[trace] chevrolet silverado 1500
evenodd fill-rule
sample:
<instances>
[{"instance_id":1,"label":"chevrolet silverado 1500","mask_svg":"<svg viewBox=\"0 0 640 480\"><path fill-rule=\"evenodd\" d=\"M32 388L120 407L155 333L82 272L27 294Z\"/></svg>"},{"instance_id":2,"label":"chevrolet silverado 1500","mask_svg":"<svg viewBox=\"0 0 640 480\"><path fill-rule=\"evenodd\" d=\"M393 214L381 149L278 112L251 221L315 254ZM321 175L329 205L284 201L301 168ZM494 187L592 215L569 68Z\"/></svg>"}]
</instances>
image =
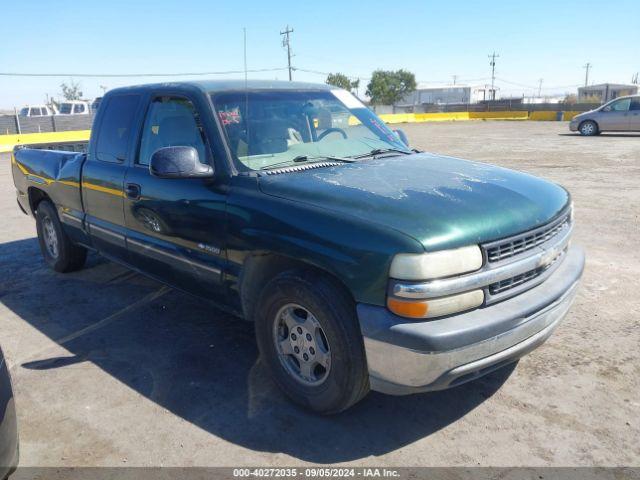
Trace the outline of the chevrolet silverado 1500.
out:
<instances>
[{"instance_id":1,"label":"chevrolet silverado 1500","mask_svg":"<svg viewBox=\"0 0 640 480\"><path fill-rule=\"evenodd\" d=\"M276 383L295 401L321 413L339 412L354 404L371 389L395 395L442 389L469 381L516 360L545 341L560 322L574 298L585 260L581 248L570 244L574 216L569 193L560 186L526 174L484 164L410 150L402 133L393 131L350 93L330 86L289 82L217 82L148 85L116 89L106 94L94 122L87 154L26 149L15 150L12 167L19 208L35 217L41 251L47 263L58 273L81 269L90 250L179 289L212 300L254 323L260 352Z\"/></svg>"}]
</instances>

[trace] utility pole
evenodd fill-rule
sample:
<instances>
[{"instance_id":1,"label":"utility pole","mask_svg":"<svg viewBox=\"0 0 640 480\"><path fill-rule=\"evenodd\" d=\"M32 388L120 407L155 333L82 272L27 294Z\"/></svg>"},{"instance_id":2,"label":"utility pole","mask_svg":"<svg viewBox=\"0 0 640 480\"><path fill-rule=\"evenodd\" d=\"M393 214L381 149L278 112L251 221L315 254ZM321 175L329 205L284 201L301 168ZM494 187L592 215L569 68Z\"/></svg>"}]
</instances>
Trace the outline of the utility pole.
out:
<instances>
[{"instance_id":1,"label":"utility pole","mask_svg":"<svg viewBox=\"0 0 640 480\"><path fill-rule=\"evenodd\" d=\"M493 54L487 56L491 59L490 65L492 68L492 73L491 94L492 100L495 100L495 66L496 64L495 59L500 57L494 51Z\"/></svg>"},{"instance_id":2,"label":"utility pole","mask_svg":"<svg viewBox=\"0 0 640 480\"><path fill-rule=\"evenodd\" d=\"M291 56L290 33L293 33L294 30L287 25L285 30L280 32L280 35L283 35L282 46L287 49L288 69L289 81L292 81L292 75Z\"/></svg>"},{"instance_id":3,"label":"utility pole","mask_svg":"<svg viewBox=\"0 0 640 480\"><path fill-rule=\"evenodd\" d=\"M453 85L456 85L457 80L458 76L459 75L454 75L452 76L453 80Z\"/></svg>"},{"instance_id":4,"label":"utility pole","mask_svg":"<svg viewBox=\"0 0 640 480\"><path fill-rule=\"evenodd\" d=\"M583 86L587 87L588 85L589 73L592 66L590 63L585 63L587 64L582 67L586 69L585 78L585 85Z\"/></svg>"},{"instance_id":5,"label":"utility pole","mask_svg":"<svg viewBox=\"0 0 640 480\"><path fill-rule=\"evenodd\" d=\"M541 92L543 80L542 78L540 79L539 79L538 96L539 99L541 96Z\"/></svg>"}]
</instances>

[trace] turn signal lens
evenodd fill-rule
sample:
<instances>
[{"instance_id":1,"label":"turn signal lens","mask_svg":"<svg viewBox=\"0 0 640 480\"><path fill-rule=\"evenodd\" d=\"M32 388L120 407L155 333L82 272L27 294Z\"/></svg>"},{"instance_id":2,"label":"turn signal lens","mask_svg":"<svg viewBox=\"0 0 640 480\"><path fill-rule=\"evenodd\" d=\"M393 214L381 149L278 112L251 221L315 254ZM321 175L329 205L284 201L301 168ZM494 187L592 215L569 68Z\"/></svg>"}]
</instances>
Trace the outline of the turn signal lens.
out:
<instances>
[{"instance_id":1,"label":"turn signal lens","mask_svg":"<svg viewBox=\"0 0 640 480\"><path fill-rule=\"evenodd\" d=\"M389 296L387 300L387 305L390 311L402 317L419 319L426 318L432 318L452 314L478 307L484 302L484 294L482 290L476 290L459 294L435 299L416 301L412 301L400 300Z\"/></svg>"},{"instance_id":2,"label":"turn signal lens","mask_svg":"<svg viewBox=\"0 0 640 480\"><path fill-rule=\"evenodd\" d=\"M427 302L421 301L422 302L400 300L390 297L387 299L387 305L390 311L400 316L410 318L426 318L428 311L428 306Z\"/></svg>"}]
</instances>

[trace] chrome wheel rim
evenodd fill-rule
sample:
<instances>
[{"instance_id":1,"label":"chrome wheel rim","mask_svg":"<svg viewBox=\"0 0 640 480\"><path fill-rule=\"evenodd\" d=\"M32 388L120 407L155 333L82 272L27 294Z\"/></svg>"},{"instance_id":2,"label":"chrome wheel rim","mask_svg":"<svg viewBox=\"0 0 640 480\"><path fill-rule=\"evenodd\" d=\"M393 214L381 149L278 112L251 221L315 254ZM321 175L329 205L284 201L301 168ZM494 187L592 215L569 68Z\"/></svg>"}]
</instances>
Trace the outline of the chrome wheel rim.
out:
<instances>
[{"instance_id":1,"label":"chrome wheel rim","mask_svg":"<svg viewBox=\"0 0 640 480\"><path fill-rule=\"evenodd\" d=\"M321 325L314 315L306 308L296 304L287 304L278 311L273 328L273 339L280 362L287 372L297 381L307 386L316 386L322 384L328 377L331 367L331 350L326 336Z\"/></svg>"},{"instance_id":2,"label":"chrome wheel rim","mask_svg":"<svg viewBox=\"0 0 640 480\"><path fill-rule=\"evenodd\" d=\"M43 234L45 246L50 256L54 258L58 258L58 241L57 236L53 222L50 217L46 216L43 220Z\"/></svg>"}]
</instances>

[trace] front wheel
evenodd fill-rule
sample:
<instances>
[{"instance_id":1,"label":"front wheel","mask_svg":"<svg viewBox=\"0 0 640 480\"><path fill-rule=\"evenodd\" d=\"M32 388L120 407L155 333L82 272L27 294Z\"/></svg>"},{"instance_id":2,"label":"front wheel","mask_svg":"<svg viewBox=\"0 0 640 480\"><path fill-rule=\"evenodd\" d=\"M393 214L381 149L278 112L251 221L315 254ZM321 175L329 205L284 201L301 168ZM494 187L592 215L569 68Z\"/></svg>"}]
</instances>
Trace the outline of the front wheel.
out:
<instances>
[{"instance_id":1,"label":"front wheel","mask_svg":"<svg viewBox=\"0 0 640 480\"><path fill-rule=\"evenodd\" d=\"M590 120L589 120L582 123L579 128L581 135L586 136L593 136L599 134L599 132L598 125L594 122Z\"/></svg>"},{"instance_id":2,"label":"front wheel","mask_svg":"<svg viewBox=\"0 0 640 480\"><path fill-rule=\"evenodd\" d=\"M268 283L261 294L256 315L256 332L258 345L262 358L278 386L295 402L319 413L328 414L340 412L350 407L366 395L369 389L368 374L362 337L357 320L354 303L344 290L330 279L314 272L294 270L280 274Z\"/></svg>"},{"instance_id":3,"label":"front wheel","mask_svg":"<svg viewBox=\"0 0 640 480\"><path fill-rule=\"evenodd\" d=\"M38 238L42 255L49 266L54 270L60 272L69 272L81 269L86 260L87 252L85 248L75 245L63 230L54 205L50 202L45 200L39 203L36 212L36 223Z\"/></svg>"}]
</instances>

